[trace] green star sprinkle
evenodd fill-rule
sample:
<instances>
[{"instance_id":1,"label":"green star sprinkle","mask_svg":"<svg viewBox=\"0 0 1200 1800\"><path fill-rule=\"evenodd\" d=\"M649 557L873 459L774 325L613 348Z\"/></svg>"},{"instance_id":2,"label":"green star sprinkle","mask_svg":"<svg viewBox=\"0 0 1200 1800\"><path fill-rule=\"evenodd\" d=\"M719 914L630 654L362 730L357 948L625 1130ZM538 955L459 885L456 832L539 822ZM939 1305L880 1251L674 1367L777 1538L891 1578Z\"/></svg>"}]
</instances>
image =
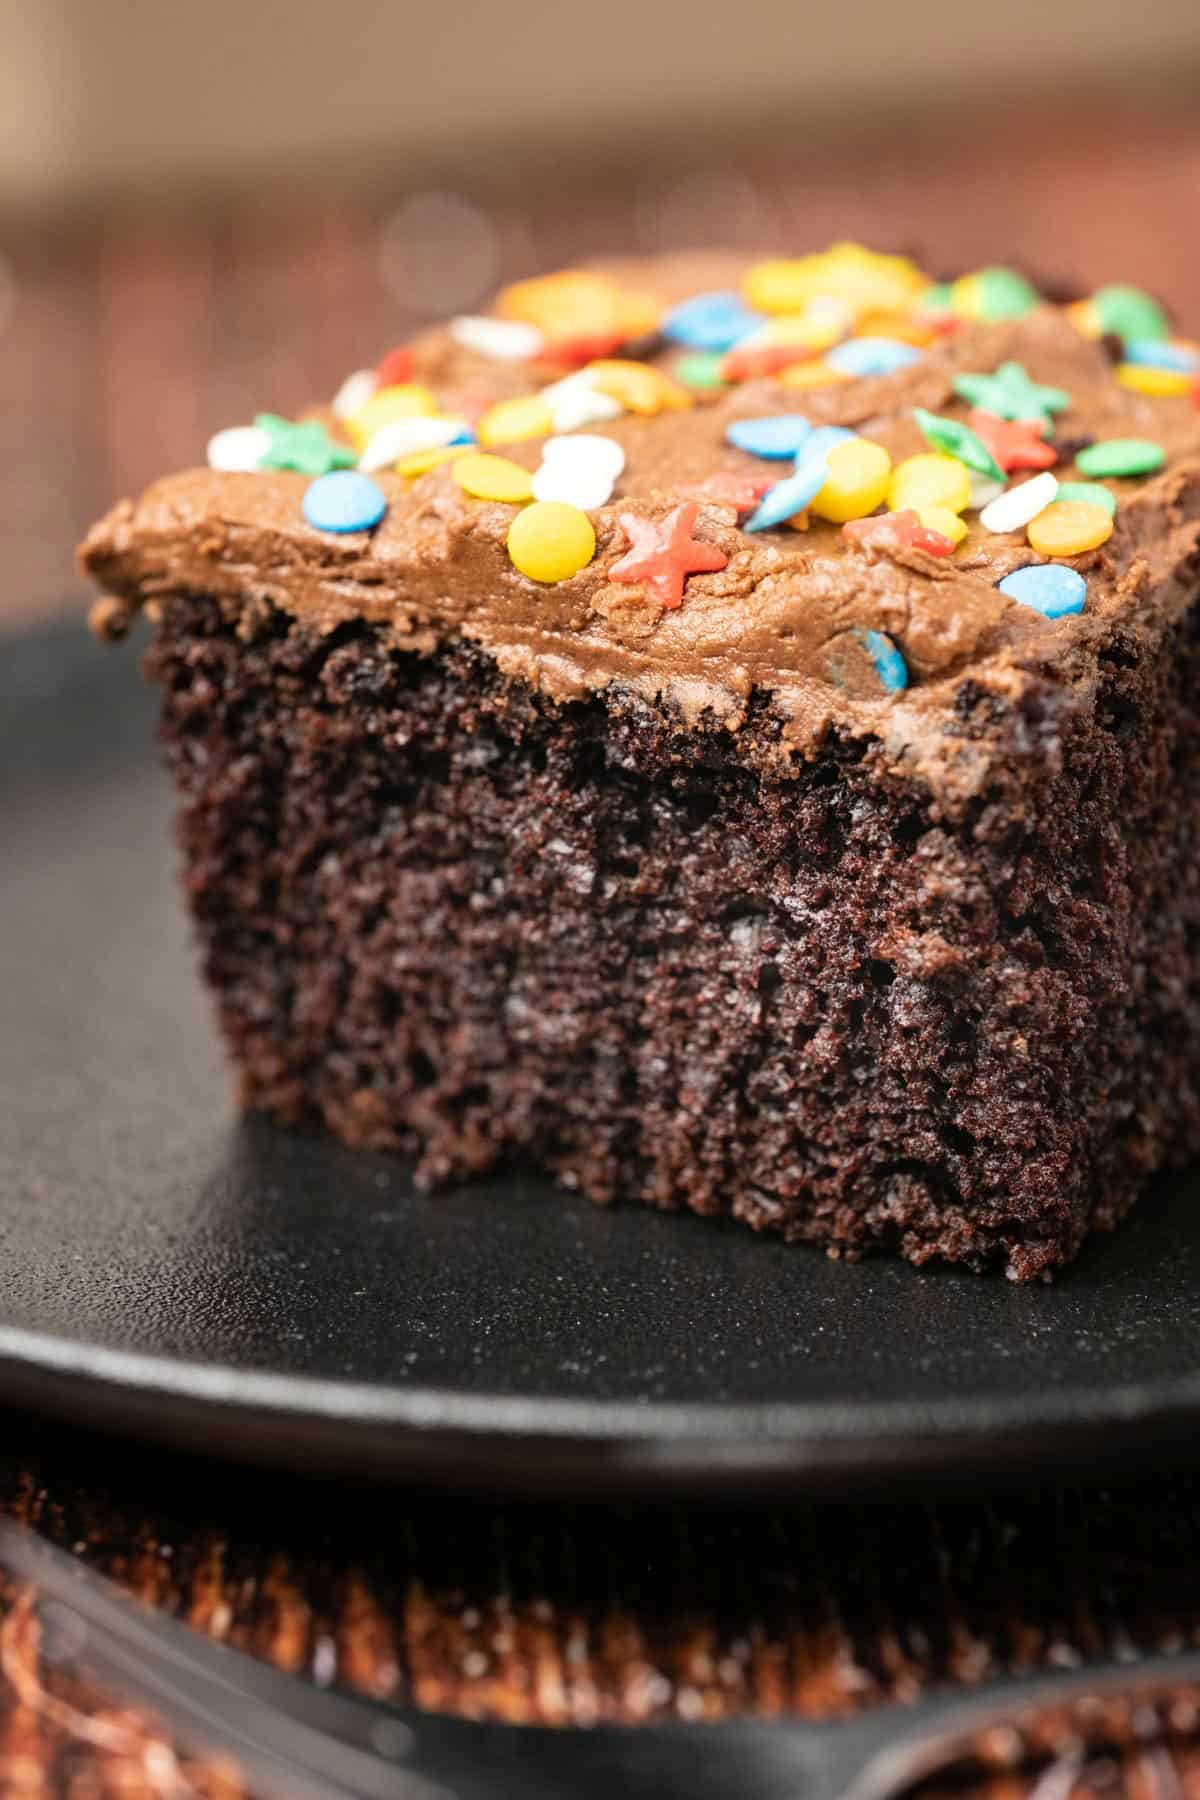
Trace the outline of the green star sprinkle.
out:
<instances>
[{"instance_id":1,"label":"green star sprinkle","mask_svg":"<svg viewBox=\"0 0 1200 1800\"><path fill-rule=\"evenodd\" d=\"M921 408L913 408L914 417L927 441L938 450L956 458L981 475L1004 482L1006 478L1003 470L979 436L967 426L958 421L942 418Z\"/></svg>"},{"instance_id":2,"label":"green star sprinkle","mask_svg":"<svg viewBox=\"0 0 1200 1800\"><path fill-rule=\"evenodd\" d=\"M1070 405L1070 396L1065 391L1033 382L1022 364L1005 361L993 375L969 373L954 378L954 391L972 405L1011 421L1036 421L1044 424L1056 413L1064 410Z\"/></svg>"},{"instance_id":3,"label":"green star sprinkle","mask_svg":"<svg viewBox=\"0 0 1200 1800\"><path fill-rule=\"evenodd\" d=\"M263 469L292 470L311 476L319 476L335 470L355 467L358 459L354 450L333 440L320 422L313 420L295 423L269 412L256 416L255 425L268 434L270 445L259 461Z\"/></svg>"}]
</instances>

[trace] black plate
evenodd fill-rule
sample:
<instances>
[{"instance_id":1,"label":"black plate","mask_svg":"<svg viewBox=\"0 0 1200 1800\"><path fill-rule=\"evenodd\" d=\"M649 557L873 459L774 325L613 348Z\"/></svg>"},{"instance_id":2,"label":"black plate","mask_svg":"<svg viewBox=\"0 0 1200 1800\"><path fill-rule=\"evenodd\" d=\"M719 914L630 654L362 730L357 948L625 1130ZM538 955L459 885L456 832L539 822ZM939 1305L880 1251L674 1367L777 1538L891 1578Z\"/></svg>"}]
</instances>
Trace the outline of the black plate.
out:
<instances>
[{"instance_id":1,"label":"black plate","mask_svg":"<svg viewBox=\"0 0 1200 1800\"><path fill-rule=\"evenodd\" d=\"M1200 1220L1193 1177L1164 1186L1055 1285L1031 1288L878 1260L852 1267L709 1222L626 1209L598 1211L535 1180L499 1180L432 1198L415 1194L398 1159L360 1155L237 1120L174 889L167 788L148 751L152 702L137 682L133 658L63 634L5 648L0 659L0 770L3 774L0 975L0 1394L169 1441L250 1456L488 1486L861 1486L902 1475L1024 1471L1185 1443L1200 1420Z\"/></svg>"}]
</instances>

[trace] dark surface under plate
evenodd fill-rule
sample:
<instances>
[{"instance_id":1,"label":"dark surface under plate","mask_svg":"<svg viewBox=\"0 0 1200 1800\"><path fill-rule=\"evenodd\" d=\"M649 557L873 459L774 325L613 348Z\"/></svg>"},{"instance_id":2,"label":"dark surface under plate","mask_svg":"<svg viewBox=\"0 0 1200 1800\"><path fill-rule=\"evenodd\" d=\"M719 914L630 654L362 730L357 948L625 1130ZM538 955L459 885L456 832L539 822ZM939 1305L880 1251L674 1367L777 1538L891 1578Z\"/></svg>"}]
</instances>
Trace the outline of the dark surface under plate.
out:
<instances>
[{"instance_id":1,"label":"dark surface under plate","mask_svg":"<svg viewBox=\"0 0 1200 1800\"><path fill-rule=\"evenodd\" d=\"M167 786L148 749L154 711L128 650L107 653L63 632L0 652L0 995L0 1396L186 1445L346 1470L513 1488L877 1486L901 1475L1002 1474L1083 1461L1127 1466L1136 1450L1186 1445L1200 1419L1200 1227L1195 1175L1161 1184L1115 1237L1099 1239L1057 1284L1032 1287L878 1260L851 1267L726 1226L626 1207L604 1212L533 1179L502 1179L430 1198L413 1192L403 1164L238 1121L175 890Z\"/></svg>"}]
</instances>

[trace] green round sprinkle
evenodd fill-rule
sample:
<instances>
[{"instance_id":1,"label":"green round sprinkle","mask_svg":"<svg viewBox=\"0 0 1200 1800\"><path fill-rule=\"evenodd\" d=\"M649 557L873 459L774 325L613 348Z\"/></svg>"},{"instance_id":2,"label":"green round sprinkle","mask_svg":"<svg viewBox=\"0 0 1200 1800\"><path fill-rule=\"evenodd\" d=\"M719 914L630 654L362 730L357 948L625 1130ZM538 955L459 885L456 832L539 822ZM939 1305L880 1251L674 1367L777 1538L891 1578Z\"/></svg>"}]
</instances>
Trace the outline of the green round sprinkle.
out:
<instances>
[{"instance_id":1,"label":"green round sprinkle","mask_svg":"<svg viewBox=\"0 0 1200 1800\"><path fill-rule=\"evenodd\" d=\"M1091 298L1102 332L1113 332L1124 338L1161 340L1170 337L1170 323L1162 307L1149 295L1134 287L1122 285L1112 285L1100 289Z\"/></svg>"},{"instance_id":2,"label":"green round sprinkle","mask_svg":"<svg viewBox=\"0 0 1200 1800\"><path fill-rule=\"evenodd\" d=\"M942 418L921 408L913 408L914 417L928 442L941 451L960 460L969 468L984 476L1004 482L1004 472L980 437L967 426L958 421Z\"/></svg>"},{"instance_id":3,"label":"green round sprinkle","mask_svg":"<svg viewBox=\"0 0 1200 1800\"><path fill-rule=\"evenodd\" d=\"M938 283L932 285L923 292L918 303L918 310L923 313L940 314L953 312L953 292L951 283Z\"/></svg>"},{"instance_id":4,"label":"green round sprinkle","mask_svg":"<svg viewBox=\"0 0 1200 1800\"><path fill-rule=\"evenodd\" d=\"M696 352L681 356L673 366L673 373L678 380L687 386L696 389L713 389L726 385L721 373L723 355L719 353Z\"/></svg>"},{"instance_id":5,"label":"green round sprinkle","mask_svg":"<svg viewBox=\"0 0 1200 1800\"><path fill-rule=\"evenodd\" d=\"M1040 296L1030 283L1015 271L999 266L979 270L980 316L985 320L996 320L1021 316L1038 305Z\"/></svg>"},{"instance_id":6,"label":"green round sprinkle","mask_svg":"<svg viewBox=\"0 0 1200 1800\"><path fill-rule=\"evenodd\" d=\"M1160 470L1165 464L1165 451L1161 445L1151 440L1130 438L1105 440L1080 451L1076 457L1076 464L1082 473L1090 477L1128 477L1149 474Z\"/></svg>"},{"instance_id":7,"label":"green round sprinkle","mask_svg":"<svg viewBox=\"0 0 1200 1800\"><path fill-rule=\"evenodd\" d=\"M1117 505L1116 497L1109 488L1098 482L1060 482L1055 497L1056 502L1061 501L1075 502L1102 506L1111 516L1115 516Z\"/></svg>"}]
</instances>

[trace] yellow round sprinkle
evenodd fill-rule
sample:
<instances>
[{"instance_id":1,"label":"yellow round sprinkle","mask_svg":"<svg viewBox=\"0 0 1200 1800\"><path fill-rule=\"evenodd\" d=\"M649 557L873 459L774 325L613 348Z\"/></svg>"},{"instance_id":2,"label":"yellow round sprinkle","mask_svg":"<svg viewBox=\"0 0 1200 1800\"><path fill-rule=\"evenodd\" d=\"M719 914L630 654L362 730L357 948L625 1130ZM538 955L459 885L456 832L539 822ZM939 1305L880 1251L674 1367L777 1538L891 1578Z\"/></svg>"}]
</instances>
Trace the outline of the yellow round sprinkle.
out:
<instances>
[{"instance_id":1,"label":"yellow round sprinkle","mask_svg":"<svg viewBox=\"0 0 1200 1800\"><path fill-rule=\"evenodd\" d=\"M872 311L860 316L857 323L857 334L863 336L876 336L907 343L919 348L931 345L938 334L927 321L917 317L893 312Z\"/></svg>"},{"instance_id":2,"label":"yellow round sprinkle","mask_svg":"<svg viewBox=\"0 0 1200 1800\"><path fill-rule=\"evenodd\" d=\"M894 510L914 509L921 515L926 507L940 507L955 513L965 510L971 501L970 479L966 466L956 458L935 453L922 453L906 459L893 469L887 496L889 506Z\"/></svg>"},{"instance_id":3,"label":"yellow round sprinkle","mask_svg":"<svg viewBox=\"0 0 1200 1800\"><path fill-rule=\"evenodd\" d=\"M452 462L462 457L466 452L464 446L460 444L455 446L444 446L413 452L399 459L395 465L397 473L411 480L446 462Z\"/></svg>"},{"instance_id":4,"label":"yellow round sprinkle","mask_svg":"<svg viewBox=\"0 0 1200 1800\"><path fill-rule=\"evenodd\" d=\"M682 410L695 404L692 394L658 369L643 363L617 359L590 362L585 372L592 386L615 399L630 412L650 417L664 410Z\"/></svg>"},{"instance_id":5,"label":"yellow round sprinkle","mask_svg":"<svg viewBox=\"0 0 1200 1800\"><path fill-rule=\"evenodd\" d=\"M626 289L607 275L583 269L569 269L510 285L500 292L495 307L501 317L520 320L538 327L549 339L566 340L599 336L615 331L632 338L655 329L662 309L652 298Z\"/></svg>"},{"instance_id":6,"label":"yellow round sprinkle","mask_svg":"<svg viewBox=\"0 0 1200 1800\"><path fill-rule=\"evenodd\" d=\"M829 472L826 482L811 503L811 510L820 517L838 524L865 517L874 511L886 498L891 472L891 458L883 447L864 438L856 437L836 444L827 458Z\"/></svg>"},{"instance_id":7,"label":"yellow round sprinkle","mask_svg":"<svg viewBox=\"0 0 1200 1800\"><path fill-rule=\"evenodd\" d=\"M506 458L477 452L459 455L453 466L453 477L467 493L480 499L506 503L521 503L531 499L533 491L530 473L520 465Z\"/></svg>"},{"instance_id":8,"label":"yellow round sprinkle","mask_svg":"<svg viewBox=\"0 0 1200 1800\"><path fill-rule=\"evenodd\" d=\"M402 418L436 415L439 410L435 396L426 388L417 384L398 384L378 389L363 406L344 421L346 429L355 445L361 452L376 433L384 426Z\"/></svg>"},{"instance_id":9,"label":"yellow round sprinkle","mask_svg":"<svg viewBox=\"0 0 1200 1800\"><path fill-rule=\"evenodd\" d=\"M800 312L782 314L770 320L755 337L754 345L797 345L813 351L820 351L830 348L853 329L855 318L853 309L832 295L812 298Z\"/></svg>"},{"instance_id":10,"label":"yellow round sprinkle","mask_svg":"<svg viewBox=\"0 0 1200 1800\"><path fill-rule=\"evenodd\" d=\"M1178 370L1133 364L1121 364L1116 371L1116 379L1119 384L1132 391L1152 397L1170 397L1190 394L1196 376Z\"/></svg>"},{"instance_id":11,"label":"yellow round sprinkle","mask_svg":"<svg viewBox=\"0 0 1200 1800\"><path fill-rule=\"evenodd\" d=\"M1105 507L1094 503L1079 501L1055 501L1030 522L1027 528L1028 541L1035 550L1048 556L1071 556L1097 548L1109 538L1113 530L1113 519Z\"/></svg>"},{"instance_id":12,"label":"yellow round sprinkle","mask_svg":"<svg viewBox=\"0 0 1200 1800\"><path fill-rule=\"evenodd\" d=\"M554 428L550 405L540 395L534 394L496 402L486 410L479 421L477 435L480 442L487 445L512 443L550 434Z\"/></svg>"},{"instance_id":13,"label":"yellow round sprinkle","mask_svg":"<svg viewBox=\"0 0 1200 1800\"><path fill-rule=\"evenodd\" d=\"M573 575L592 561L596 544L594 529L585 512L561 501L532 502L515 516L507 534L508 553L515 567L530 579L555 584Z\"/></svg>"},{"instance_id":14,"label":"yellow round sprinkle","mask_svg":"<svg viewBox=\"0 0 1200 1800\"><path fill-rule=\"evenodd\" d=\"M832 296L845 301L857 314L867 310L893 311L906 309L928 285L928 279L905 257L881 255L854 243L841 243L822 253L794 259L771 259L752 266L745 277L744 290L749 303L756 309L773 313L798 312L816 296Z\"/></svg>"},{"instance_id":15,"label":"yellow round sprinkle","mask_svg":"<svg viewBox=\"0 0 1200 1800\"><path fill-rule=\"evenodd\" d=\"M956 546L967 536L967 525L957 513L944 506L936 504L914 506L923 525L930 530L937 532L948 539Z\"/></svg>"},{"instance_id":16,"label":"yellow round sprinkle","mask_svg":"<svg viewBox=\"0 0 1200 1800\"><path fill-rule=\"evenodd\" d=\"M780 372L778 379L782 385L795 389L818 388L850 380L850 376L832 367L822 359L813 359L789 365Z\"/></svg>"}]
</instances>

